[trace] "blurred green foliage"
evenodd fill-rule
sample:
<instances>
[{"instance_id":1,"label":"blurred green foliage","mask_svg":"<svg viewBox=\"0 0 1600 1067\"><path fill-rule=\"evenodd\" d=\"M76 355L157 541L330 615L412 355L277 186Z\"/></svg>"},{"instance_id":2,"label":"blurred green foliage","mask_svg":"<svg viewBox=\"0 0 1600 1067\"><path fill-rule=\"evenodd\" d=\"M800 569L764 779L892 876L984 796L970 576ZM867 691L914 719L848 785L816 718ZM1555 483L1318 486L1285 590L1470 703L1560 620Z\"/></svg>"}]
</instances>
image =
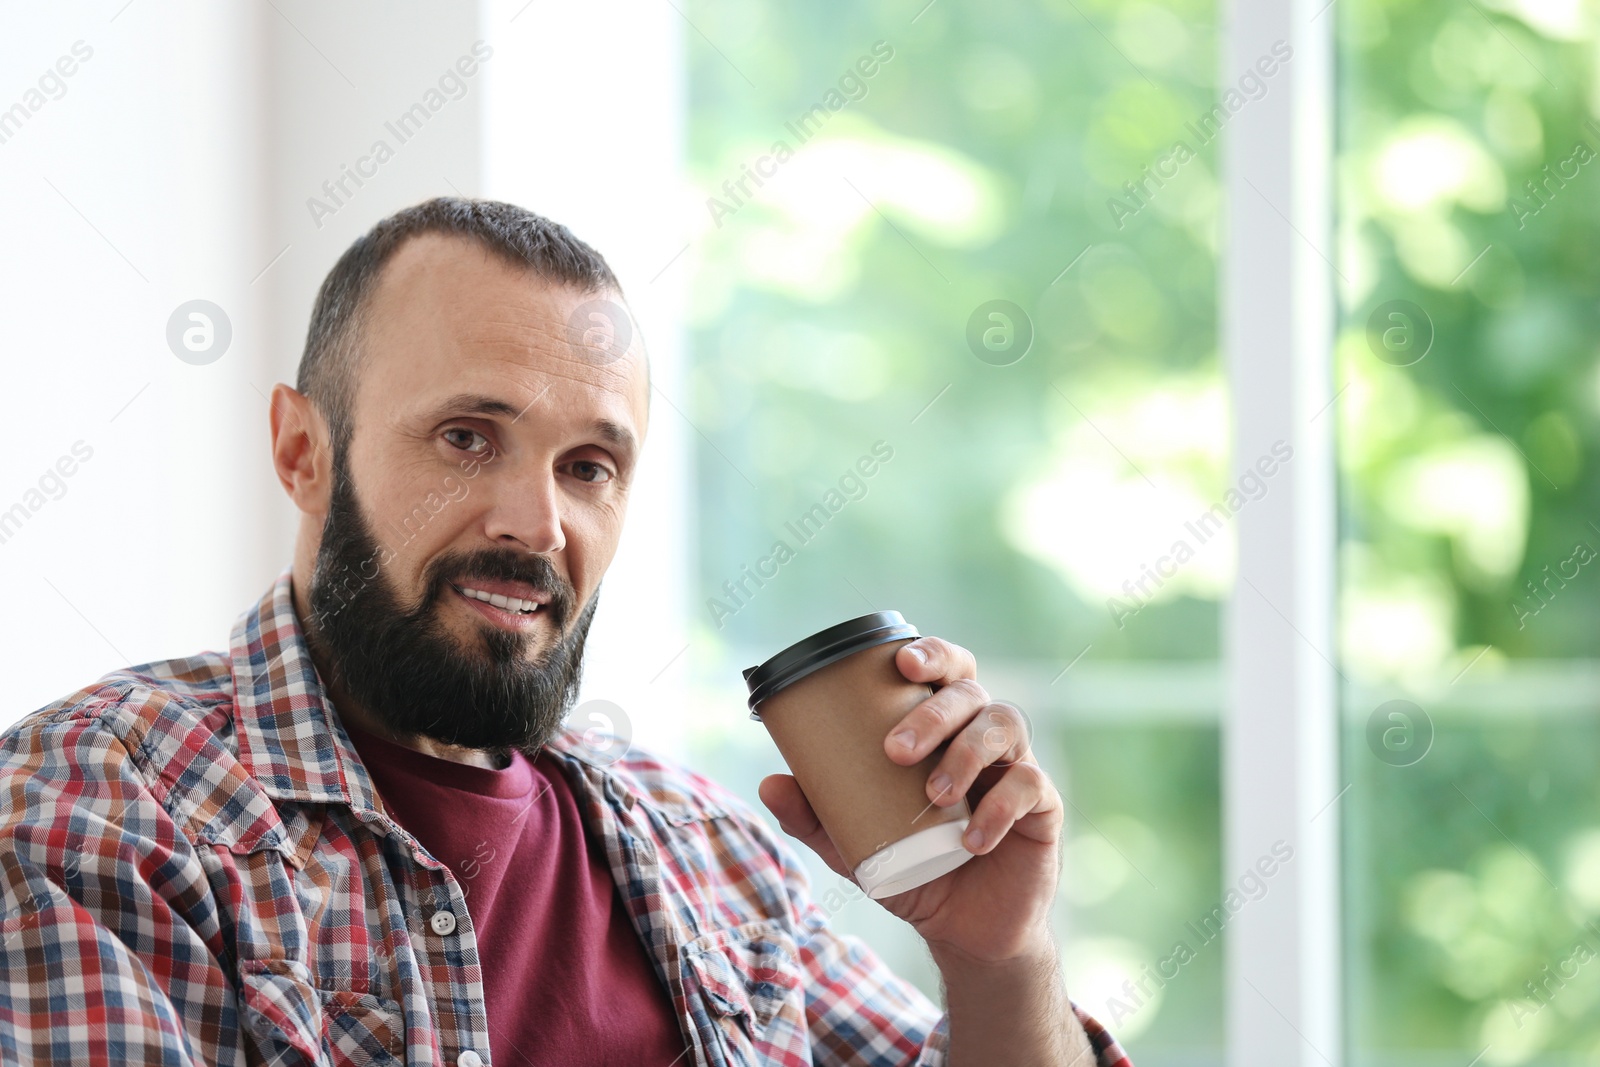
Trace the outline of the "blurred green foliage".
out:
<instances>
[{"instance_id":1,"label":"blurred green foliage","mask_svg":"<svg viewBox=\"0 0 1600 1067\"><path fill-rule=\"evenodd\" d=\"M1596 4L1519 1L1454 4L1410 0L1344 0L1339 6L1339 261L1344 319L1340 340L1342 512L1342 620L1348 730L1345 874L1350 1049L1355 1063L1421 1063L1447 1056L1491 1064L1591 1062L1600 1052L1600 967L1571 963L1578 945L1600 948L1588 926L1600 912L1600 809L1592 783L1600 744L1595 715L1599 575L1586 563L1600 547L1596 508L1596 259L1592 245L1600 208L1600 127L1593 122ZM1433 718L1434 746L1415 766L1391 767L1371 758L1363 731L1375 705L1399 694L1417 701ZM1365 335L1372 310L1389 300L1410 300L1432 325L1432 350L1409 367L1378 360Z\"/></svg>"},{"instance_id":2,"label":"blurred green foliage","mask_svg":"<svg viewBox=\"0 0 1600 1067\"><path fill-rule=\"evenodd\" d=\"M1099 657L1215 657L1214 604L1173 605L1174 622L1108 630L1104 600L1074 596L1045 561L1016 549L1004 530L1007 496L1053 469L1061 426L1096 415L1094 399L1130 397L1174 371L1215 376L1214 194L1204 159L1119 232L1106 202L1208 104L1214 41L1207 4L1056 3L959 5L899 5L892 9L712 2L691 5L689 164L702 196L732 203L720 190L784 139L797 151L731 215L708 220L689 254L695 258L692 419L707 441L699 453L701 594L738 610L728 619L705 607L697 614L718 641L767 648L890 600L919 623L1019 657L1068 657L1093 640ZM866 493L782 568L782 579L739 604L721 586L768 554L776 538L879 439L895 450ZM969 315L989 299L1013 300L1031 316L1036 336L1027 358L1002 368L979 361L965 343ZM815 105L879 41L894 52L865 83L866 95L832 114L813 139L801 146L785 125ZM1159 21L1162 48L1138 63L1124 57ZM1099 521L1088 511L1069 518L1076 525Z\"/></svg>"},{"instance_id":3,"label":"blurred green foliage","mask_svg":"<svg viewBox=\"0 0 1600 1067\"><path fill-rule=\"evenodd\" d=\"M1102 1001L1218 902L1219 888L1215 700L1175 721L1144 715L1125 723L1128 700L1100 704L1074 685L1098 666L1120 677L1147 664L1198 663L1214 692L1218 602L1176 586L1119 629L1105 602L1141 565L1091 548L1144 515L1121 513L1155 483L1185 486L1167 528L1222 492L1226 431L1215 340L1215 147L1204 150L1120 226L1109 204L1211 104L1216 44L1212 7L1198 0L1153 4L1050 0L1042 4L806 5L699 0L689 5L689 164L706 217L693 245L690 417L700 435L696 666L706 697L695 760L752 799L760 776L782 768L762 731L743 717L737 672L809 632L874 608L895 607L921 628L972 647L987 677L1016 677L1036 726L1036 750L1073 802L1059 928L1079 998ZM1116 1028L1136 1040L1141 1065L1221 1062L1220 941ZM895 968L937 998L937 980L909 929L863 900L839 909L836 926L867 937ZM1001 367L979 359L966 340L973 311L992 299L1019 304L1034 330L1026 357ZM804 543L792 527L878 442L894 452ZM791 126L876 48L880 63L802 145ZM1082 496L1055 483L1094 470L1094 493ZM1091 650L1058 685L1049 684L1087 646ZM819 892L840 881L815 866ZM1173 410L1149 406L1164 385ZM1152 437L1141 422L1172 427Z\"/></svg>"},{"instance_id":4,"label":"blurred green foliage","mask_svg":"<svg viewBox=\"0 0 1600 1067\"><path fill-rule=\"evenodd\" d=\"M1071 803L1059 928L1074 994L1104 1010L1124 980L1164 956L1239 875L1220 868L1217 758L1219 604L1231 576L1231 530L1117 624L1110 605L1254 457L1232 458L1217 347L1218 153L1193 127L1244 73L1218 70L1217 9L1203 0L778 5L761 0L690 2L688 163L705 220L692 239L690 395L677 402L699 433L695 760L748 796L781 762L743 710L738 671L815 629L874 608L896 607L921 628L972 647L996 695L1026 696L1039 754ZM1523 985L1567 958L1600 908L1600 815L1587 773L1600 747L1592 716L1600 566L1572 566L1579 543L1600 549L1595 490L1594 220L1600 172L1575 146L1600 147L1589 105L1597 7L1591 0L1343 0L1334 8L1339 48L1336 263L1342 316L1336 351L1341 485L1339 660L1345 685L1347 1045L1353 1064L1531 1063L1546 1055L1600 1053L1600 961L1531 1013ZM1222 1062L1221 943L1217 941L1115 1026L1143 1066ZM1367 716L1395 696L1416 700L1433 718L1433 748L1414 766L1392 767L1367 750ZM966 341L973 311L993 299L1019 304L1032 326L1032 348L1008 366L980 360ZM834 915L936 997L926 957L896 921L863 900ZM1373 311L1397 299L1415 307L1432 346L1410 366L1369 343ZM893 453L856 481L845 478L879 441ZM802 538L790 525L821 503L827 518ZM810 113L814 132L802 142L792 125ZM819 890L839 884L816 866Z\"/></svg>"}]
</instances>

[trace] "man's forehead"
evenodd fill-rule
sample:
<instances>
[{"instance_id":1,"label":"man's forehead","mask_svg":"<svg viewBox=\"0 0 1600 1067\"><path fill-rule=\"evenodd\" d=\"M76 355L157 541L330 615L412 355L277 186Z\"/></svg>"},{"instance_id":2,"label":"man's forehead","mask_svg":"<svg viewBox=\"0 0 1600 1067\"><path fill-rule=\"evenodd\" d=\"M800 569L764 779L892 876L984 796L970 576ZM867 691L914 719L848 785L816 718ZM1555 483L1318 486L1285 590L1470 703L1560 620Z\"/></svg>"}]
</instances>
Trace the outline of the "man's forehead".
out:
<instances>
[{"instance_id":1,"label":"man's forehead","mask_svg":"<svg viewBox=\"0 0 1600 1067\"><path fill-rule=\"evenodd\" d=\"M520 270L477 242L451 235L424 234L405 243L386 266L367 315L365 374L386 377L407 388L429 388L436 397L463 391L486 392L497 381L513 387L536 380L552 387L564 384L631 397L645 405L648 389L643 341L618 293L591 293ZM599 331L580 328L591 321L601 324Z\"/></svg>"},{"instance_id":2,"label":"man's forehead","mask_svg":"<svg viewBox=\"0 0 1600 1067\"><path fill-rule=\"evenodd\" d=\"M542 277L529 269L521 268L475 240L453 235L429 233L410 239L397 250L382 271L370 302L375 323L426 317L428 321L470 326L503 327L524 335L541 334L558 340L568 309L586 299L587 294L579 287Z\"/></svg>"}]
</instances>

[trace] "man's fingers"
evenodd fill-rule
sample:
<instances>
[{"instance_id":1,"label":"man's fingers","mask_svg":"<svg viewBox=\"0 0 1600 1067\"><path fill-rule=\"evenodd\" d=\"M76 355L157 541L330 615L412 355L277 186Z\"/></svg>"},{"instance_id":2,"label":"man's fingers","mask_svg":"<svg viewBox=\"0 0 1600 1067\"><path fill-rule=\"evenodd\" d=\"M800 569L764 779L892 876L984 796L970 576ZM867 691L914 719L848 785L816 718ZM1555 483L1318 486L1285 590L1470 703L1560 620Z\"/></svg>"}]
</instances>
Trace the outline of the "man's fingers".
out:
<instances>
[{"instance_id":1,"label":"man's fingers","mask_svg":"<svg viewBox=\"0 0 1600 1067\"><path fill-rule=\"evenodd\" d=\"M921 637L902 646L896 651L895 662L902 675L910 680L936 685L943 685L960 678L974 678L976 674L975 656L963 647L937 637Z\"/></svg>"},{"instance_id":2,"label":"man's fingers","mask_svg":"<svg viewBox=\"0 0 1600 1067\"><path fill-rule=\"evenodd\" d=\"M1062 807L1059 794L1041 768L1032 763L1018 763L1007 768L1002 778L985 795L971 815L963 844L975 854L988 853L1024 817L1053 811ZM1041 833L1041 828L1035 827L1029 833L1026 827L1020 833L1032 838Z\"/></svg>"},{"instance_id":3,"label":"man's fingers","mask_svg":"<svg viewBox=\"0 0 1600 1067\"><path fill-rule=\"evenodd\" d=\"M1026 721L1018 708L1008 703L996 702L983 707L950 744L929 777L927 791L929 798L942 806L949 806L968 794L985 768L991 766L1006 766L1023 761L1030 753Z\"/></svg>"},{"instance_id":4,"label":"man's fingers","mask_svg":"<svg viewBox=\"0 0 1600 1067\"><path fill-rule=\"evenodd\" d=\"M974 679L962 678L951 681L906 714L890 732L885 742L885 751L896 763L909 764L917 762L971 721L976 713L990 701L987 691Z\"/></svg>"},{"instance_id":5,"label":"man's fingers","mask_svg":"<svg viewBox=\"0 0 1600 1067\"><path fill-rule=\"evenodd\" d=\"M758 786L758 795L775 817L784 832L800 840L815 852L834 871L848 878L850 873L794 777L786 774L772 774L763 779Z\"/></svg>"}]
</instances>

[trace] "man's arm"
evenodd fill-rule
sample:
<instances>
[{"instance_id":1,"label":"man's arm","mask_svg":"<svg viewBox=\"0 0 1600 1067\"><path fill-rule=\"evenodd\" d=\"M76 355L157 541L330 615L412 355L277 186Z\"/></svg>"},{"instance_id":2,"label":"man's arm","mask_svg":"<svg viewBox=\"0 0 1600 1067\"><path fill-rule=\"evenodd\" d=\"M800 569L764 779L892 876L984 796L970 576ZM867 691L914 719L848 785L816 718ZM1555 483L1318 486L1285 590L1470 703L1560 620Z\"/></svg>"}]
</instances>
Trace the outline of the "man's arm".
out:
<instances>
[{"instance_id":1,"label":"man's arm","mask_svg":"<svg viewBox=\"0 0 1600 1067\"><path fill-rule=\"evenodd\" d=\"M718 789L719 802L736 811L762 849L778 863L798 928L807 1022L814 1061L819 1067L994 1067L1013 1062L1034 1067L1133 1067L1108 1033L1066 997L1053 961L1049 976L1025 969L970 968L946 954L933 953L944 979L947 1010L944 1014L910 982L896 975L862 939L833 930L828 911L857 902L864 907L872 904L852 881L844 879L815 898L806 868L791 844L771 830L742 800ZM1034 1034L1045 1049L1054 1034L1071 1035L1066 1047L1075 1051L1055 1061L1031 1056L1032 1045L1016 1039ZM952 1027L964 1027L961 1040L952 1045ZM1023 1016L1038 1022L1036 1028L1016 1023ZM1089 1050L1081 1059L1073 1058L1087 1043ZM1000 1058L1016 1048L1016 1058Z\"/></svg>"},{"instance_id":2,"label":"man's arm","mask_svg":"<svg viewBox=\"0 0 1600 1067\"><path fill-rule=\"evenodd\" d=\"M1042 944L1036 953L999 964L986 963L935 950L933 956L942 976L951 1034L949 1067L1003 1064L1059 1064L1063 1067L1132 1067L1100 1024L1075 1009L1066 995L1054 944Z\"/></svg>"},{"instance_id":3,"label":"man's arm","mask_svg":"<svg viewBox=\"0 0 1600 1067\"><path fill-rule=\"evenodd\" d=\"M836 932L811 896L809 880L797 855L779 838L767 837L768 850L781 859L791 899L805 918L809 936L801 945L806 982L806 1010L817 1065L858 1067L864 1064L903 1067L996 1067L1009 1064L1057 1067L1134 1067L1106 1028L1071 1001L1065 990L1054 944L1042 945L1037 954L1001 964L986 963L929 947L944 988L945 1011L943 1015L910 983L900 978L860 939ZM840 899L867 901L853 885L854 894ZM752 812L759 836L766 836Z\"/></svg>"},{"instance_id":4,"label":"man's arm","mask_svg":"<svg viewBox=\"0 0 1600 1067\"><path fill-rule=\"evenodd\" d=\"M222 936L214 921L204 938L193 923L210 895L199 859L149 789L126 747L100 720L80 715L20 724L0 744L0 1063L158 1063L185 1067L241 1060L235 995L207 940Z\"/></svg>"},{"instance_id":5,"label":"man's arm","mask_svg":"<svg viewBox=\"0 0 1600 1067\"><path fill-rule=\"evenodd\" d=\"M975 855L968 863L929 883L878 902L914 927L926 942L945 983L948 1012L940 1027L950 1033L950 1067L1074 1067L1081 1063L1125 1067L1128 1060L1098 1025L1070 1009L1058 971L1048 915L1056 898L1064 805L1052 782L1033 757L1026 722L1015 707L993 702L976 679L976 662L970 651L934 637L921 637L898 648L895 664L905 678L933 686L934 693L905 715L884 738L885 753L896 763L911 765L944 748L927 785L930 805L950 806L966 798L972 809L964 845ZM850 873L798 784L791 775L775 774L761 781L761 797L784 831L806 843L833 870L848 878ZM1083 1058L1085 1041L1093 1058Z\"/></svg>"}]
</instances>

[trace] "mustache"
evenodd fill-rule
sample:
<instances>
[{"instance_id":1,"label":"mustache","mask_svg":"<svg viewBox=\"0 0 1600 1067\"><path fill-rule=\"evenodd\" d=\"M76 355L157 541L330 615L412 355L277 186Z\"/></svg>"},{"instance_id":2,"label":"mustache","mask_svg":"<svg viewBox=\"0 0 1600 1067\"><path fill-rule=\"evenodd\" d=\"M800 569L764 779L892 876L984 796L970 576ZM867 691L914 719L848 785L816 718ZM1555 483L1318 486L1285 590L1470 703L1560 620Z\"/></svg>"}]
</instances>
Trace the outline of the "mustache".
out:
<instances>
[{"instance_id":1,"label":"mustache","mask_svg":"<svg viewBox=\"0 0 1600 1067\"><path fill-rule=\"evenodd\" d=\"M437 558L428 567L426 573L426 594L418 612L426 612L448 586L470 579L521 582L550 597L549 603L541 610L550 613L552 624L563 630L576 607L577 594L573 586L561 577L549 560L539 555L485 549L476 551L452 553Z\"/></svg>"}]
</instances>

